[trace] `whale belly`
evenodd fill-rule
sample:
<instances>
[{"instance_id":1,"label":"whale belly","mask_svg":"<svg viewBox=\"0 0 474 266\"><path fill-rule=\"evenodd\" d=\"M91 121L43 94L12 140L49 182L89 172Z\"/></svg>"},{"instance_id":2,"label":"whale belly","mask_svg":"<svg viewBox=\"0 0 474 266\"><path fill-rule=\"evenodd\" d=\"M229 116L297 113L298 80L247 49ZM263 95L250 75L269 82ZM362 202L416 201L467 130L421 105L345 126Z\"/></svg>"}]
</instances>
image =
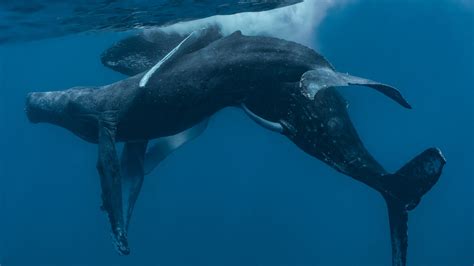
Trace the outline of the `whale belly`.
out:
<instances>
[{"instance_id":1,"label":"whale belly","mask_svg":"<svg viewBox=\"0 0 474 266\"><path fill-rule=\"evenodd\" d=\"M145 93L146 99L140 100L121 117L117 127L117 140L121 141L148 140L176 134L185 130L197 124L206 119L221 109L232 104L233 101L237 101L238 97L223 97L217 94L213 95L210 91L200 91L200 93L184 93L182 90L176 89L176 93L151 93L153 94Z\"/></svg>"}]
</instances>

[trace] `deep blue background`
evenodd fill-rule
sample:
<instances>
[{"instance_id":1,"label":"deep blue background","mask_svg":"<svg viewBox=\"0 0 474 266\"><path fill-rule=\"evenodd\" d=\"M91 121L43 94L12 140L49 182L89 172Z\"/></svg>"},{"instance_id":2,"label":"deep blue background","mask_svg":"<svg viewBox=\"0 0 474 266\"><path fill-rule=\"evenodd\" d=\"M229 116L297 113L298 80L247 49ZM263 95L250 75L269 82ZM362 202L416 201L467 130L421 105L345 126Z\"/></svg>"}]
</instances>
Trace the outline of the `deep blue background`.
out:
<instances>
[{"instance_id":1,"label":"deep blue background","mask_svg":"<svg viewBox=\"0 0 474 266\"><path fill-rule=\"evenodd\" d=\"M29 124L23 112L25 93L32 91L58 90L73 86L107 84L123 77L101 66L98 55L123 34L75 36L0 47L0 193L0 264L5 265L71 264L160 265L196 264L212 265L390 265L390 245L385 204L380 196L366 186L336 172L301 151L285 138L258 127L239 110L227 109L214 116L207 131L199 138L171 155L147 178L135 211L129 234L132 255L120 258L112 248L106 216L99 210L100 200L99 180L95 168L97 147L86 143L62 129L49 125ZM409 216L409 265L472 265L474 261L474 106L474 9L449 1L406 1L360 1L330 12L318 33L318 48L338 70L378 80L398 87L413 106L414 110L405 110L378 93L362 88L341 89L350 101L350 112L355 125L368 148L389 171L394 171L424 149L436 145L442 149L448 161L441 179Z\"/></svg>"}]
</instances>

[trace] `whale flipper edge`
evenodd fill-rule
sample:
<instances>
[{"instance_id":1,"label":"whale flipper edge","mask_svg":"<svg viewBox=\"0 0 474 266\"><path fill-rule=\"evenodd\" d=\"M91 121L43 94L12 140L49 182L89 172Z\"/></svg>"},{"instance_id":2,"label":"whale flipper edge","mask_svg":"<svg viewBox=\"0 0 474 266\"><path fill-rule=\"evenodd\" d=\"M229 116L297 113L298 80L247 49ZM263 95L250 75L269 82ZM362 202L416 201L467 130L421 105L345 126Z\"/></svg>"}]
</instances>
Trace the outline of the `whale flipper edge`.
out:
<instances>
[{"instance_id":1,"label":"whale flipper edge","mask_svg":"<svg viewBox=\"0 0 474 266\"><path fill-rule=\"evenodd\" d=\"M159 164L163 160L172 152L188 142L196 138L203 133L203 132L207 127L208 123L208 119L206 119L194 126L188 129L171 136L163 137L159 138L155 140L151 141L145 155L144 166L144 173L147 175L153 171Z\"/></svg>"},{"instance_id":2,"label":"whale flipper edge","mask_svg":"<svg viewBox=\"0 0 474 266\"><path fill-rule=\"evenodd\" d=\"M116 120L117 116L116 112L104 112L99 116L98 149L98 160L97 167L100 177L102 193L102 209L106 211L111 225L113 241L118 252L122 255L127 255L130 251L128 245L126 230L124 226L122 196L122 185L120 164L117 153L115 144L116 126Z\"/></svg>"},{"instance_id":3,"label":"whale flipper edge","mask_svg":"<svg viewBox=\"0 0 474 266\"><path fill-rule=\"evenodd\" d=\"M128 231L130 220L133 210L135 204L142 186L144 178L144 159L147 146L147 141L138 141L136 142L126 142L123 149L120 162L121 166L122 182L121 181L122 188L123 214L125 229Z\"/></svg>"},{"instance_id":4,"label":"whale flipper edge","mask_svg":"<svg viewBox=\"0 0 474 266\"><path fill-rule=\"evenodd\" d=\"M406 108L411 109L411 106L401 94L399 90L391 86L367 79L349 75L349 74L337 72L329 68L321 67L316 69L305 72L301 78L300 82L300 86L303 90L303 93L309 98L313 99L316 94L319 90L334 87L338 87L356 85L370 87L380 92Z\"/></svg>"}]
</instances>

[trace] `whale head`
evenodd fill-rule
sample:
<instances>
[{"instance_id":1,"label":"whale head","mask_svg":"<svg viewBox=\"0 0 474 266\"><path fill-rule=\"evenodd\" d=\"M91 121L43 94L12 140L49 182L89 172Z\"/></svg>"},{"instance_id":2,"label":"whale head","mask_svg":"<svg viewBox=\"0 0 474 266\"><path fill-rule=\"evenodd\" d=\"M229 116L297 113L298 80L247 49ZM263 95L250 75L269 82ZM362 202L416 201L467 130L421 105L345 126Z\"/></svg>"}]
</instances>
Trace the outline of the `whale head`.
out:
<instances>
[{"instance_id":1,"label":"whale head","mask_svg":"<svg viewBox=\"0 0 474 266\"><path fill-rule=\"evenodd\" d=\"M62 127L70 131L85 140L91 142L96 141L97 136L96 128L98 123L94 118L94 113L90 111L89 107L94 106L95 102L89 97L96 88L88 87L76 87L62 91L36 92L29 93L26 97L25 110L28 120L33 123L47 123Z\"/></svg>"},{"instance_id":2,"label":"whale head","mask_svg":"<svg viewBox=\"0 0 474 266\"><path fill-rule=\"evenodd\" d=\"M68 105L70 99L69 94L65 91L51 91L49 92L36 92L28 93L26 99L25 111L30 122L35 123L50 123L58 125L61 125L65 123L67 119L66 108Z\"/></svg>"}]
</instances>

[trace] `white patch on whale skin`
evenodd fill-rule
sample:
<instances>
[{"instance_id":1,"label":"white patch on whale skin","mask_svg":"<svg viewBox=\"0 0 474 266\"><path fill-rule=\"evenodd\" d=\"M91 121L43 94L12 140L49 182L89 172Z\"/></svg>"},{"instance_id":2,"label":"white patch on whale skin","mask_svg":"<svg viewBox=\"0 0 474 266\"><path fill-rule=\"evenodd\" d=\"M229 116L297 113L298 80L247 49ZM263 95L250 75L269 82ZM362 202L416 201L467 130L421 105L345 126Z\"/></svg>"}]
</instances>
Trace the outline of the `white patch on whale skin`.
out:
<instances>
[{"instance_id":1,"label":"white patch on whale skin","mask_svg":"<svg viewBox=\"0 0 474 266\"><path fill-rule=\"evenodd\" d=\"M166 62L172 58L172 57L188 39L197 34L195 33L197 32L192 32L172 50L165 56L154 66L143 76L139 83L139 87L141 88L146 86L148 82L150 77Z\"/></svg>"},{"instance_id":2,"label":"white patch on whale skin","mask_svg":"<svg viewBox=\"0 0 474 266\"><path fill-rule=\"evenodd\" d=\"M320 90L333 86L338 85L334 83L335 77L337 74L332 69L326 68L318 68L317 70L309 71L303 74L299 83L299 87L302 89L302 93L309 99L313 100L315 96ZM339 85L344 85L343 83Z\"/></svg>"}]
</instances>

